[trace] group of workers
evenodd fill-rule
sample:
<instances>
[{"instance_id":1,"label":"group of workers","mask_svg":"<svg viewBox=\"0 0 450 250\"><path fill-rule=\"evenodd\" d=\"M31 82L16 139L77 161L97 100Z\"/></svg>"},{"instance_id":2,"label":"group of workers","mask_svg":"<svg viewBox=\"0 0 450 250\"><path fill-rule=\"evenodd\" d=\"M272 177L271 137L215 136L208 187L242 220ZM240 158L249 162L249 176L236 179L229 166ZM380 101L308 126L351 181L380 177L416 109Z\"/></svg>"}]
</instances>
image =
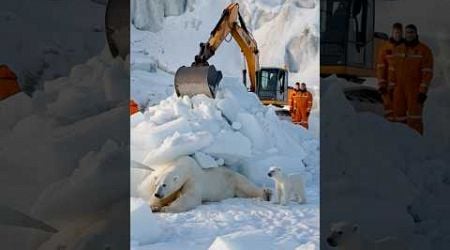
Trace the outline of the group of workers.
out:
<instances>
[{"instance_id":1,"label":"group of workers","mask_svg":"<svg viewBox=\"0 0 450 250\"><path fill-rule=\"evenodd\" d=\"M380 50L377 59L377 75L379 91L382 97L384 106L385 116L389 121L404 123L421 134L423 134L423 127L422 116L424 104L427 98L427 92L433 76L433 57L430 48L419 40L418 31L417 27L412 24L407 25L403 35L403 26L399 23L395 23L392 27L391 37Z\"/></svg>"},{"instance_id":2,"label":"group of workers","mask_svg":"<svg viewBox=\"0 0 450 250\"><path fill-rule=\"evenodd\" d=\"M311 93L307 90L305 82L300 85L299 82L295 82L294 90L290 96L290 109L291 119L294 124L300 125L307 129L309 128L308 122L313 102L313 97Z\"/></svg>"}]
</instances>

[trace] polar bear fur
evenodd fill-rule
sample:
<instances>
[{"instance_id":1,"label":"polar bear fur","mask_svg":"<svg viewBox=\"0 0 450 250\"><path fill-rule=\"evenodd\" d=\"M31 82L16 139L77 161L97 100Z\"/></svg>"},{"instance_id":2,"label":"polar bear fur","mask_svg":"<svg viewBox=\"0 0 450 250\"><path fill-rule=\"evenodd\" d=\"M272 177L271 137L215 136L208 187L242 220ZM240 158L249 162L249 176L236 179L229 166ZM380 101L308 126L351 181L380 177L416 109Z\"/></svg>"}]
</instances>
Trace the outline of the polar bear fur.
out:
<instances>
[{"instance_id":1,"label":"polar bear fur","mask_svg":"<svg viewBox=\"0 0 450 250\"><path fill-rule=\"evenodd\" d=\"M387 237L382 239L376 240L369 240L364 238L361 234L359 228L358 224L353 224L346 222L339 222L332 225L329 236L327 238L327 244L332 247L336 247L341 250L404 250L408 249L403 242L396 238L392 237Z\"/></svg>"},{"instance_id":2,"label":"polar bear fur","mask_svg":"<svg viewBox=\"0 0 450 250\"><path fill-rule=\"evenodd\" d=\"M279 203L282 205L286 205L289 200L294 197L295 201L301 203L305 203L306 201L304 183L302 176L299 174L290 174L288 175L282 172L280 168L276 167L271 167L268 172L268 176L275 181L275 191L274 196L272 200L273 203Z\"/></svg>"},{"instance_id":3,"label":"polar bear fur","mask_svg":"<svg viewBox=\"0 0 450 250\"><path fill-rule=\"evenodd\" d=\"M203 202L210 201L220 201L228 198L237 197L251 198L256 197L262 198L268 200L270 196L270 191L256 186L242 175L231 170L225 167L219 167L208 169L202 169L193 158L185 156L158 168L147 177L138 188L140 194L149 204L154 212L183 212L195 208Z\"/></svg>"}]
</instances>

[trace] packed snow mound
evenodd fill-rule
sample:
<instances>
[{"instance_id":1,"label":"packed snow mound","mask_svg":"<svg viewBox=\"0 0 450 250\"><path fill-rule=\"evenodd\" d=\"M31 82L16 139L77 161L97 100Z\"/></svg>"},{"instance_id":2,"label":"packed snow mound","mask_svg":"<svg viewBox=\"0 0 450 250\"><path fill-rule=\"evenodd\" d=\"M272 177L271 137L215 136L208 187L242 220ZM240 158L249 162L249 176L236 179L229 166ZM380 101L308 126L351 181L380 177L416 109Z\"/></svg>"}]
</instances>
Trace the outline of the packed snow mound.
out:
<instances>
[{"instance_id":1,"label":"packed snow mound","mask_svg":"<svg viewBox=\"0 0 450 250\"><path fill-rule=\"evenodd\" d=\"M126 78L129 73L127 63L119 58L115 59L110 56L109 51L106 47L102 54L91 59L85 64L76 66L68 77L64 77L45 82L43 90L36 91L32 98L22 94L15 95L3 101L0 106L0 110L2 117L2 126L0 130L0 138L10 146L0 149L0 157L6 161L12 166L35 166L25 171L31 176L39 176L36 185L47 184L61 177L66 177L77 167L76 163L92 150L100 148L109 139L119 142L129 140L119 136L124 133L118 133L120 126L109 126L108 130L102 129L106 124L117 124L121 118L121 114L129 107L117 97L124 94L120 91L127 82ZM89 100L84 98L84 94L92 96ZM22 157L11 157L19 152ZM30 143L30 138L33 138L34 143ZM114 74L111 69L118 70ZM21 141L20 138L28 138ZM80 91L84 93L80 96Z\"/></svg>"},{"instance_id":2,"label":"packed snow mound","mask_svg":"<svg viewBox=\"0 0 450 250\"><path fill-rule=\"evenodd\" d=\"M11 188L0 191L10 205L34 216L59 229L60 233L51 237L47 234L43 238L33 235L33 241L21 241L20 244L33 244L17 248L22 249L35 249L41 244L54 249L61 241L69 247L69 241L75 244L93 244L93 236L102 232L117 234L122 233L121 229L115 228L116 232L108 232L113 226L101 220L112 220L115 216L105 218L98 215L98 211L117 211L121 209L112 204L122 199L128 200L129 193L116 190L128 190L129 180L122 177L128 176L129 168L123 168L129 164L128 145L129 135L123 132L123 127L128 125L124 117L129 115L128 102L129 64L120 58L112 58L107 46L102 53L71 69L68 76L45 82L42 89L35 92L32 98L22 93L15 95L1 102L0 109L2 124L0 128L0 140L9 147L0 147L0 157L5 163L2 169L7 176L17 176L17 178L4 180L4 184ZM80 236L79 229L86 229L86 234ZM105 190L101 195L91 191ZM79 217L85 218L77 221Z\"/></svg>"},{"instance_id":3,"label":"packed snow mound","mask_svg":"<svg viewBox=\"0 0 450 250\"><path fill-rule=\"evenodd\" d=\"M159 238L162 234L162 229L147 203L140 199L133 199L132 197L130 207L130 233L131 241L135 244L150 244L158 241Z\"/></svg>"},{"instance_id":4,"label":"packed snow mound","mask_svg":"<svg viewBox=\"0 0 450 250\"><path fill-rule=\"evenodd\" d=\"M322 119L324 125L321 136L327 139L327 144L321 147L322 153L327 156L322 161L322 198L325 202L324 207L333 209L324 211L324 224L351 218L376 239L387 235L414 240L410 244L410 249L445 249L445 244L449 242L441 235L448 235L450 229L440 222L448 221L444 215L450 211L450 204L446 196L450 190L448 179L450 175L449 158L447 153L450 148L448 143L449 133L441 129L442 123L448 124L448 110L444 111L448 104L444 97L449 95L449 89L440 87L430 90L425 111L425 135L421 136L403 124L389 122L381 117L370 113L357 113L347 101L340 86L343 80L332 77L322 81L322 90L326 90L322 98L325 104L322 112L326 114ZM357 210L352 208L358 206Z\"/></svg>"},{"instance_id":5,"label":"packed snow mound","mask_svg":"<svg viewBox=\"0 0 450 250\"><path fill-rule=\"evenodd\" d=\"M0 117L7 117L11 119L2 120L0 126L0 130L8 130L12 128L16 123L25 117L31 114L32 110L33 112L32 102L29 96L21 92L1 101L0 104Z\"/></svg>"},{"instance_id":6,"label":"packed snow mound","mask_svg":"<svg viewBox=\"0 0 450 250\"><path fill-rule=\"evenodd\" d=\"M128 181L123 179L123 175L126 174L122 166L128 164L128 159L127 148L121 147L114 141L108 140L99 151L93 151L89 152L79 161L79 165L68 178L65 178L50 185L44 190L36 202L33 208L32 214L39 218L49 222L56 226L63 225L75 217L97 212L99 210L112 204L118 196L127 196ZM86 192L86 190L101 190L105 191L100 195L94 192ZM62 212L60 204L68 205ZM111 159L117 162L116 164L110 164ZM99 182L100 179L109 180L106 182ZM118 194L117 190L125 190Z\"/></svg>"},{"instance_id":7,"label":"packed snow mound","mask_svg":"<svg viewBox=\"0 0 450 250\"><path fill-rule=\"evenodd\" d=\"M129 209L129 202L122 201L114 203L93 216L76 217L77 220L73 223L70 223L59 229L58 233L55 234L38 247L34 246L25 248L23 249L36 249L40 250L55 249L61 248L61 246L67 247L67 249L102 249L106 247L114 247L120 249L125 249L129 248L129 243L123 240L124 236L128 238L129 232L128 227L124 228L129 220L123 215L123 211Z\"/></svg>"},{"instance_id":8,"label":"packed snow mound","mask_svg":"<svg viewBox=\"0 0 450 250\"><path fill-rule=\"evenodd\" d=\"M216 160L212 157L202 152L199 151L194 154L194 158L202 168L212 168L220 166L218 163L220 162L221 158Z\"/></svg>"},{"instance_id":9,"label":"packed snow mound","mask_svg":"<svg viewBox=\"0 0 450 250\"><path fill-rule=\"evenodd\" d=\"M230 234L222 236L217 237L213 243L207 250L243 250L252 249L269 250L276 249L273 238L268 235L261 230L256 230L254 231L240 231Z\"/></svg>"},{"instance_id":10,"label":"packed snow mound","mask_svg":"<svg viewBox=\"0 0 450 250\"><path fill-rule=\"evenodd\" d=\"M113 59L107 47L105 47L101 55L90 59L85 64L77 65L72 68L68 77L63 77L50 81L45 82L43 91L38 91L34 94L37 95L36 100L42 100L46 102L46 107L50 115L68 121L74 121L82 119L109 109L118 103L126 99L128 91L126 84L129 80L129 73L128 58L124 61L119 57Z\"/></svg>"},{"instance_id":11,"label":"packed snow mound","mask_svg":"<svg viewBox=\"0 0 450 250\"><path fill-rule=\"evenodd\" d=\"M292 239L284 239L280 240L273 236L264 232L264 230L247 230L245 231L239 231L229 234L217 237L208 249L209 250L245 250L250 249L267 250L284 249L307 250L316 250L318 249L313 242L308 243L299 245L299 243Z\"/></svg>"},{"instance_id":12,"label":"packed snow mound","mask_svg":"<svg viewBox=\"0 0 450 250\"><path fill-rule=\"evenodd\" d=\"M192 99L186 96L179 98L174 95L164 100L160 104L147 108L144 113L132 116L131 143L132 160L155 169L160 165L185 155L191 155L198 161L199 165L205 168L216 167L221 163L238 168L256 183L268 183L265 172L271 164L277 164L287 172L301 172L307 169L310 173L317 174L318 162L313 162L309 168L305 168L304 162L309 161L308 155L318 158L318 143L311 133L301 127L279 119L272 108L263 106L257 98L255 94L247 92L246 88L234 78L225 78L214 100L203 95L195 95ZM272 159L265 163L263 159Z\"/></svg>"},{"instance_id":13,"label":"packed snow mound","mask_svg":"<svg viewBox=\"0 0 450 250\"><path fill-rule=\"evenodd\" d=\"M43 86L33 86L35 81L40 84L45 81L67 75L69 71L74 65L82 63L94 55L100 54L105 43L104 22L103 18L106 9L106 5L100 5L91 1L72 2L68 1L63 4L58 1L34 1L20 0L7 3L3 0L0 12L0 29L8 39L0 39L0 45L2 52L0 56L0 62L9 65L18 76L22 89L28 91L36 87L40 88ZM47 27L43 31L42 27Z\"/></svg>"}]
</instances>

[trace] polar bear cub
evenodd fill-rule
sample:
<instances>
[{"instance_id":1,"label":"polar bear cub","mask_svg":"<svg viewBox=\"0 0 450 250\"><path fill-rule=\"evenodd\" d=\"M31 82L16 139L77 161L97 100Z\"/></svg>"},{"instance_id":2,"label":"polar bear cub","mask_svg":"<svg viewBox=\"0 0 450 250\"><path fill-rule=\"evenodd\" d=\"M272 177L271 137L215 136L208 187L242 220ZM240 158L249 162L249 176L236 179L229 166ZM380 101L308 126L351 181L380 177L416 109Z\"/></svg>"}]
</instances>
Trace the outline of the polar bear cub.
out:
<instances>
[{"instance_id":1,"label":"polar bear cub","mask_svg":"<svg viewBox=\"0 0 450 250\"><path fill-rule=\"evenodd\" d=\"M302 203L306 202L304 183L303 179L301 175L296 173L288 175L282 172L280 168L274 166L269 169L267 175L275 181L275 189L274 196L272 202L276 203L280 203L282 205L286 205L287 203L293 196L297 202Z\"/></svg>"},{"instance_id":2,"label":"polar bear cub","mask_svg":"<svg viewBox=\"0 0 450 250\"><path fill-rule=\"evenodd\" d=\"M328 245L332 247L336 247L342 250L404 250L409 249L399 239L392 237L387 237L382 239L376 240L369 240L364 238L360 233L359 226L356 224L351 224L347 222L339 222L332 225L331 228L330 233L326 240Z\"/></svg>"}]
</instances>

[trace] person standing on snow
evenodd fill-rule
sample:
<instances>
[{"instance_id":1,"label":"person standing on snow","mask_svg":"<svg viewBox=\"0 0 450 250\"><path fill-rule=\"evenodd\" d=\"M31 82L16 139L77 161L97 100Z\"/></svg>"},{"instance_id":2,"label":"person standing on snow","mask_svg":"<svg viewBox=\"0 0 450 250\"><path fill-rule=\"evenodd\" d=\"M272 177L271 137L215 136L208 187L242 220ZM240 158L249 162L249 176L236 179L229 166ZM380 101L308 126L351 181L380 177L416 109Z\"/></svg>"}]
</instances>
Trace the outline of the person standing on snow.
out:
<instances>
[{"instance_id":1,"label":"person standing on snow","mask_svg":"<svg viewBox=\"0 0 450 250\"><path fill-rule=\"evenodd\" d=\"M308 124L308 120L312 106L313 100L312 94L307 90L305 82L300 85L300 83L296 81L295 86L295 91L292 96L290 105L292 122L300 125L308 129L309 125Z\"/></svg>"},{"instance_id":2,"label":"person standing on snow","mask_svg":"<svg viewBox=\"0 0 450 250\"><path fill-rule=\"evenodd\" d=\"M423 134L423 123L422 118L423 108L427 95L428 88L433 76L433 56L430 48L419 40L416 26L412 24L405 27L405 41L403 45L397 47L394 51L394 60L396 60L392 69L394 78L395 85L393 95L393 107L395 120L406 124L421 134Z\"/></svg>"},{"instance_id":3,"label":"person standing on snow","mask_svg":"<svg viewBox=\"0 0 450 250\"><path fill-rule=\"evenodd\" d=\"M386 119L390 121L394 121L394 116L392 104L393 100L393 91L395 83L393 80L393 76L392 71L388 70L395 68L394 63L393 52L397 46L404 44L403 33L403 27L401 23L395 23L392 27L391 36L388 42L387 41L380 50L378 54L377 61L377 71L378 89L382 97L384 108L384 115Z\"/></svg>"}]
</instances>

